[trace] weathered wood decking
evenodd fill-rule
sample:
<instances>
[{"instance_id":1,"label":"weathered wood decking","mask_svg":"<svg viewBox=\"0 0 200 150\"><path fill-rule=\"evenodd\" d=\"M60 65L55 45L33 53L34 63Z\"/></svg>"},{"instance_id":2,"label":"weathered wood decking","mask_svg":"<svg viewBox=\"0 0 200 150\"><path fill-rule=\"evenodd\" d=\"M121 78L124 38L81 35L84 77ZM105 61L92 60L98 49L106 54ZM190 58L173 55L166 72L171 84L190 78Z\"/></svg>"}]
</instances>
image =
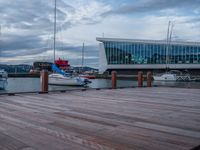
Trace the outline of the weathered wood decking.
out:
<instances>
[{"instance_id":1,"label":"weathered wood decking","mask_svg":"<svg viewBox=\"0 0 200 150\"><path fill-rule=\"evenodd\" d=\"M200 89L194 89L158 88L136 88L132 89L105 90L95 91L72 91L64 93L44 94L45 95L30 94L11 96L0 96L0 150L93 150L145 150L188 150L200 144Z\"/></svg>"}]
</instances>

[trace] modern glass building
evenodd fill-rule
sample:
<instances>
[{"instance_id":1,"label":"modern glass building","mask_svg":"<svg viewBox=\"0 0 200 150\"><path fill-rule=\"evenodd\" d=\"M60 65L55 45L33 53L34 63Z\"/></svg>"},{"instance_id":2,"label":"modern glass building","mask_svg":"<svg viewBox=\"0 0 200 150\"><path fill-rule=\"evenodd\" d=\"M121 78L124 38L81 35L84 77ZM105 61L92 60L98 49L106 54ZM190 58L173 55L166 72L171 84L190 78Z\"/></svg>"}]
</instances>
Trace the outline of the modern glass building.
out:
<instances>
[{"instance_id":1,"label":"modern glass building","mask_svg":"<svg viewBox=\"0 0 200 150\"><path fill-rule=\"evenodd\" d=\"M153 70L158 69L164 69L168 68L173 69L200 69L200 42L172 42L168 45L166 41L152 40L136 40L124 39L102 38L97 38L97 41L101 42L100 45L100 72L103 72L107 70L114 70L135 69L140 70L149 69Z\"/></svg>"}]
</instances>

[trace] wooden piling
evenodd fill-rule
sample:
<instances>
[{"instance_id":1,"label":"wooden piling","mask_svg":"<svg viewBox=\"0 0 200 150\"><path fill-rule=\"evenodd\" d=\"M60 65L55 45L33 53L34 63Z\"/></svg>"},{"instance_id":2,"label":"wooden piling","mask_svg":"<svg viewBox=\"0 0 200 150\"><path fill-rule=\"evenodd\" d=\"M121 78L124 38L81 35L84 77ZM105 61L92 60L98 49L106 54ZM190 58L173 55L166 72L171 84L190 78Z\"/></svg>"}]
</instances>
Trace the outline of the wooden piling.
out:
<instances>
[{"instance_id":1,"label":"wooden piling","mask_svg":"<svg viewBox=\"0 0 200 150\"><path fill-rule=\"evenodd\" d=\"M138 87L143 87L143 72L138 72Z\"/></svg>"},{"instance_id":2,"label":"wooden piling","mask_svg":"<svg viewBox=\"0 0 200 150\"><path fill-rule=\"evenodd\" d=\"M44 71L41 71L40 79L41 87L41 92L44 93L48 93L48 71L46 70L42 70Z\"/></svg>"},{"instance_id":3,"label":"wooden piling","mask_svg":"<svg viewBox=\"0 0 200 150\"><path fill-rule=\"evenodd\" d=\"M112 71L112 89L116 89L117 87L117 72L116 71Z\"/></svg>"},{"instance_id":4,"label":"wooden piling","mask_svg":"<svg viewBox=\"0 0 200 150\"><path fill-rule=\"evenodd\" d=\"M147 72L147 87L152 87L152 73L151 72Z\"/></svg>"}]
</instances>

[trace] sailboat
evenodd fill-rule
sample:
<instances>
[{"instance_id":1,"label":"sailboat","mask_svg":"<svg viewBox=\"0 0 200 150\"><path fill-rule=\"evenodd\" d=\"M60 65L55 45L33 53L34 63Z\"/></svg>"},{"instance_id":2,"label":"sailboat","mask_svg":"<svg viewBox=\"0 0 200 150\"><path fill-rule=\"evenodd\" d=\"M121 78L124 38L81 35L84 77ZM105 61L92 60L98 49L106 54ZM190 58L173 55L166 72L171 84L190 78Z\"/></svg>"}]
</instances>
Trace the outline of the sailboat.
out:
<instances>
[{"instance_id":1,"label":"sailboat","mask_svg":"<svg viewBox=\"0 0 200 150\"><path fill-rule=\"evenodd\" d=\"M166 72L162 74L157 74L153 76L154 80L157 81L190 81L191 79L190 74L188 73L184 73L180 71L176 70L174 70L168 71L169 67L169 50L172 36L173 26L174 26L172 23L172 26L170 20L168 26L167 38L166 53ZM170 29L170 25L171 27L171 32Z\"/></svg>"},{"instance_id":2,"label":"sailboat","mask_svg":"<svg viewBox=\"0 0 200 150\"><path fill-rule=\"evenodd\" d=\"M88 79L93 79L97 78L93 75L87 74L84 73L84 53L85 47L85 43L83 43L82 52L82 65L81 70L78 71L81 73L79 76L80 77Z\"/></svg>"},{"instance_id":3,"label":"sailboat","mask_svg":"<svg viewBox=\"0 0 200 150\"><path fill-rule=\"evenodd\" d=\"M177 79L176 74L170 71L168 71L169 65L169 51L171 39L173 28L173 23L172 26L171 25L171 21L169 21L168 26L167 36L166 51L166 72L162 74L157 74L153 76L153 77L155 81L176 81ZM170 27L171 27L171 31L170 32Z\"/></svg>"},{"instance_id":4,"label":"sailboat","mask_svg":"<svg viewBox=\"0 0 200 150\"><path fill-rule=\"evenodd\" d=\"M50 74L49 77L49 84L51 85L68 86L84 86L88 84L89 83L91 83L88 79L77 76L78 77L71 75L73 74L66 73L55 65L55 57L56 41L56 15L57 9L56 11L57 7L57 0L55 0L54 18L54 59L53 57L54 61L54 64L52 66L52 70L57 73L54 73Z\"/></svg>"},{"instance_id":5,"label":"sailboat","mask_svg":"<svg viewBox=\"0 0 200 150\"><path fill-rule=\"evenodd\" d=\"M7 85L8 85L8 80L7 82L8 75L6 71L1 69L0 70L0 90L5 90ZM1 35L1 24L0 26L0 37Z\"/></svg>"}]
</instances>

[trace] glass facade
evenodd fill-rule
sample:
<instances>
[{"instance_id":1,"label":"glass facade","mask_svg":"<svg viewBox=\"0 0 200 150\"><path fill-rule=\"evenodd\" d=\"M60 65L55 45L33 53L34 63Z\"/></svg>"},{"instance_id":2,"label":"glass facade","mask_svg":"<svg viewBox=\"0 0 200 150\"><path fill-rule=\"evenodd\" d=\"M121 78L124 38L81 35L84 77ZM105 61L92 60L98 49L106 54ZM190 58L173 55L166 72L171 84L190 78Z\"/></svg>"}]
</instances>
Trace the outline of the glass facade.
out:
<instances>
[{"instance_id":1,"label":"glass facade","mask_svg":"<svg viewBox=\"0 0 200 150\"><path fill-rule=\"evenodd\" d=\"M106 41L108 42L103 42L105 48L107 60L109 65L130 64L167 64L165 63L172 64L200 64L200 45L188 45L172 44L167 48L167 44L159 44L132 42L112 42Z\"/></svg>"}]
</instances>

